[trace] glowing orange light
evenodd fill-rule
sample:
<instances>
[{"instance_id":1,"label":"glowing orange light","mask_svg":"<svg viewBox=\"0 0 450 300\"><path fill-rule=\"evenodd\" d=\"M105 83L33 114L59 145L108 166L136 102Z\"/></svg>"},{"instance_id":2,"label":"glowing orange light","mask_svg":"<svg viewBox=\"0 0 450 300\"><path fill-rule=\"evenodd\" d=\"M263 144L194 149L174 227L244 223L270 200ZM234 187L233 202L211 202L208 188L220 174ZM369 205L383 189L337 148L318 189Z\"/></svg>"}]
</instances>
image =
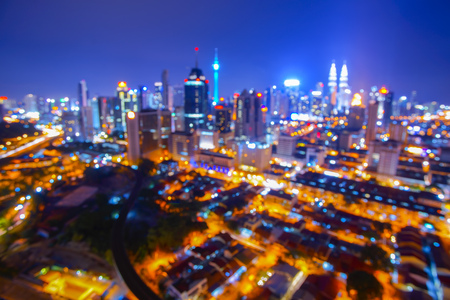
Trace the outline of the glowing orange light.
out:
<instances>
[{"instance_id":1,"label":"glowing orange light","mask_svg":"<svg viewBox=\"0 0 450 300\"><path fill-rule=\"evenodd\" d=\"M223 105L217 105L216 104L215 109L223 109Z\"/></svg>"},{"instance_id":2,"label":"glowing orange light","mask_svg":"<svg viewBox=\"0 0 450 300\"><path fill-rule=\"evenodd\" d=\"M126 87L127 83L123 81L122 81L118 83L118 86L121 87Z\"/></svg>"},{"instance_id":3,"label":"glowing orange light","mask_svg":"<svg viewBox=\"0 0 450 300\"><path fill-rule=\"evenodd\" d=\"M262 97L262 93L257 93L257 97Z\"/></svg>"},{"instance_id":4,"label":"glowing orange light","mask_svg":"<svg viewBox=\"0 0 450 300\"><path fill-rule=\"evenodd\" d=\"M197 77L196 81L200 81L199 77L198 79Z\"/></svg>"},{"instance_id":5,"label":"glowing orange light","mask_svg":"<svg viewBox=\"0 0 450 300\"><path fill-rule=\"evenodd\" d=\"M383 87L378 91L382 94L387 94L388 92L388 90L384 87Z\"/></svg>"},{"instance_id":6,"label":"glowing orange light","mask_svg":"<svg viewBox=\"0 0 450 300\"><path fill-rule=\"evenodd\" d=\"M224 101L224 98L222 97L221 96L220 101Z\"/></svg>"},{"instance_id":7,"label":"glowing orange light","mask_svg":"<svg viewBox=\"0 0 450 300\"><path fill-rule=\"evenodd\" d=\"M136 115L134 111L129 111L127 114L127 115L129 119L133 119L137 116Z\"/></svg>"},{"instance_id":8,"label":"glowing orange light","mask_svg":"<svg viewBox=\"0 0 450 300\"><path fill-rule=\"evenodd\" d=\"M9 98L5 96L0 96L0 100L6 100Z\"/></svg>"}]
</instances>

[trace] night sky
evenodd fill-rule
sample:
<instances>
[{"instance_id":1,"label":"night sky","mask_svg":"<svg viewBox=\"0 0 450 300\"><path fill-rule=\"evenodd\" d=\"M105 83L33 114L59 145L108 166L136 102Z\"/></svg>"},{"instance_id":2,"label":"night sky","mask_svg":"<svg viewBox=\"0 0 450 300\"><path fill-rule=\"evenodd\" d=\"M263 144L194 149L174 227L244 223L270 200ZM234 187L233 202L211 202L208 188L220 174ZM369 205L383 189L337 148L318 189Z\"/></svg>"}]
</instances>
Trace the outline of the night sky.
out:
<instances>
[{"instance_id":1,"label":"night sky","mask_svg":"<svg viewBox=\"0 0 450 300\"><path fill-rule=\"evenodd\" d=\"M402 95L410 95L412 90L417 90L419 102L434 100L449 104L450 62L450 1L417 1L317 0L275 1L255 0L211 0L205 1L157 0L0 0L0 94L20 101L27 92L50 98L76 97L78 81L85 78L91 95L113 96L118 81L127 81L132 88L140 84L150 85L160 80L163 68L170 71L170 84L181 84L195 62L194 47L199 46L199 64L208 78L212 79L212 65L215 47L219 49L220 71L220 96L227 96L244 88L262 89L274 84L280 85L288 77L301 79L303 90L307 91L314 88L316 82L322 81L326 84L331 61L335 58L339 72L343 60L347 60L349 71L349 83L355 92L361 88L384 84L395 92L395 99Z\"/></svg>"}]
</instances>

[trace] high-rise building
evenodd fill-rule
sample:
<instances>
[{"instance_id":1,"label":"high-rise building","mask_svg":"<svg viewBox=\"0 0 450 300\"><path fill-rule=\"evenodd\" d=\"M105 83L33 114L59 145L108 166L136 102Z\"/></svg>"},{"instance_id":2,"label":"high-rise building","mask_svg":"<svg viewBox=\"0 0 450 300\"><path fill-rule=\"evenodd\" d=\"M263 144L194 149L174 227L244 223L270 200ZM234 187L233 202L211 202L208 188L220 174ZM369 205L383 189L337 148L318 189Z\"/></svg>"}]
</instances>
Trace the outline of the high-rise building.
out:
<instances>
[{"instance_id":1,"label":"high-rise building","mask_svg":"<svg viewBox=\"0 0 450 300\"><path fill-rule=\"evenodd\" d=\"M146 110L151 108L150 99L151 93L147 86L139 86L138 93L138 111Z\"/></svg>"},{"instance_id":2,"label":"high-rise building","mask_svg":"<svg viewBox=\"0 0 450 300\"><path fill-rule=\"evenodd\" d=\"M383 124L385 129L389 128L389 124L391 123L391 118L393 115L393 101L394 101L393 97L393 93L392 91L388 91L384 98L384 105Z\"/></svg>"},{"instance_id":3,"label":"high-rise building","mask_svg":"<svg viewBox=\"0 0 450 300\"><path fill-rule=\"evenodd\" d=\"M169 144L169 139L171 131L171 115L172 113L168 110L162 110L148 110L138 113L139 119L139 129L141 136L142 140L141 147L141 154L150 156L156 150L168 150Z\"/></svg>"},{"instance_id":4,"label":"high-rise building","mask_svg":"<svg viewBox=\"0 0 450 300\"><path fill-rule=\"evenodd\" d=\"M215 128L221 133L226 133L231 131L231 124L232 110L230 106L224 105L216 105L215 108Z\"/></svg>"},{"instance_id":5,"label":"high-rise building","mask_svg":"<svg viewBox=\"0 0 450 300\"><path fill-rule=\"evenodd\" d=\"M246 90L244 90L237 99L236 111L235 134L235 138L241 140L256 140L264 138L264 126L262 113L261 108L262 104L262 93L257 93L254 91L249 92Z\"/></svg>"},{"instance_id":6,"label":"high-rise building","mask_svg":"<svg viewBox=\"0 0 450 300\"><path fill-rule=\"evenodd\" d=\"M243 170L252 172L257 171L262 172L270 167L270 160L272 156L272 148L269 144L262 142L257 142L242 141L235 143L234 147L236 150L239 159L235 161L239 164L238 167Z\"/></svg>"},{"instance_id":7,"label":"high-rise building","mask_svg":"<svg viewBox=\"0 0 450 300\"><path fill-rule=\"evenodd\" d=\"M323 89L324 85L321 81L316 84L316 89L310 93L310 99L311 105L310 116L313 117L317 117L325 115L327 115L326 110L327 105L323 100Z\"/></svg>"},{"instance_id":8,"label":"high-rise building","mask_svg":"<svg viewBox=\"0 0 450 300\"><path fill-rule=\"evenodd\" d=\"M370 141L374 141L376 138L377 129L378 111L378 101L372 99L369 103L368 114L368 118L366 128L366 135L365 137L366 145L368 145Z\"/></svg>"},{"instance_id":9,"label":"high-rise building","mask_svg":"<svg viewBox=\"0 0 450 300\"><path fill-rule=\"evenodd\" d=\"M78 87L78 104L81 112L79 116L81 118L79 119L81 130L81 135L83 140L92 140L94 133L93 116L93 112L92 107L89 102L88 91L87 86L85 80L80 80Z\"/></svg>"},{"instance_id":10,"label":"high-rise building","mask_svg":"<svg viewBox=\"0 0 450 300\"><path fill-rule=\"evenodd\" d=\"M408 100L406 96L402 96L399 98L398 105L398 115L403 116L407 116L409 111L410 111L410 102L408 102Z\"/></svg>"},{"instance_id":11,"label":"high-rise building","mask_svg":"<svg viewBox=\"0 0 450 300\"><path fill-rule=\"evenodd\" d=\"M37 101L37 96L32 94L28 94L24 97L23 102L23 106L26 112L38 112Z\"/></svg>"},{"instance_id":12,"label":"high-rise building","mask_svg":"<svg viewBox=\"0 0 450 300\"><path fill-rule=\"evenodd\" d=\"M185 132L185 127L184 110L184 106L179 106L175 107L175 110L173 118L173 122L174 132Z\"/></svg>"},{"instance_id":13,"label":"high-rise building","mask_svg":"<svg viewBox=\"0 0 450 300\"><path fill-rule=\"evenodd\" d=\"M337 103L337 72L335 62L333 61L330 69L328 81L329 95L329 101L328 105L330 105L330 111L334 109L336 109Z\"/></svg>"},{"instance_id":14,"label":"high-rise building","mask_svg":"<svg viewBox=\"0 0 450 300\"><path fill-rule=\"evenodd\" d=\"M185 100L184 104L185 116L185 128L186 132L192 132L197 129L202 128L206 128L208 105L208 81L203 74L201 68L200 70L196 64L196 67L192 69L190 75L185 81Z\"/></svg>"},{"instance_id":15,"label":"high-rise building","mask_svg":"<svg viewBox=\"0 0 450 300\"><path fill-rule=\"evenodd\" d=\"M213 98L214 102L218 103L219 99L218 84L218 71L220 67L218 59L218 50L216 47L215 52L215 59L213 64L214 76L214 89Z\"/></svg>"},{"instance_id":16,"label":"high-rise building","mask_svg":"<svg viewBox=\"0 0 450 300\"><path fill-rule=\"evenodd\" d=\"M126 125L127 131L127 145L128 149L127 154L128 162L130 166L137 165L139 162L141 155L140 143L139 124L139 116L133 111L129 111L126 117L127 127Z\"/></svg>"},{"instance_id":17,"label":"high-rise building","mask_svg":"<svg viewBox=\"0 0 450 300\"><path fill-rule=\"evenodd\" d=\"M356 93L355 94L352 100L351 105L349 112L349 114L347 117L348 121L347 130L352 131L357 131L361 130L364 122L365 111L365 107L362 104L362 98L360 94Z\"/></svg>"},{"instance_id":18,"label":"high-rise building","mask_svg":"<svg viewBox=\"0 0 450 300\"><path fill-rule=\"evenodd\" d=\"M109 134L114 129L114 125L115 117L114 119L115 106L116 102L117 102L115 97L98 97L97 100L99 119L101 131L105 132Z\"/></svg>"},{"instance_id":19,"label":"high-rise building","mask_svg":"<svg viewBox=\"0 0 450 300\"><path fill-rule=\"evenodd\" d=\"M386 142L376 141L371 141L369 144L369 156L368 163L370 168L376 168L377 173L388 175L395 176L397 171L398 164L400 153L401 144L399 142L390 140Z\"/></svg>"},{"instance_id":20,"label":"high-rise building","mask_svg":"<svg viewBox=\"0 0 450 300\"><path fill-rule=\"evenodd\" d=\"M153 95L152 106L150 106L154 109L161 109L163 106L163 83L161 82L155 82L154 85L154 91Z\"/></svg>"},{"instance_id":21,"label":"high-rise building","mask_svg":"<svg viewBox=\"0 0 450 300\"><path fill-rule=\"evenodd\" d=\"M389 124L389 139L392 140L405 144L407 143L408 136L407 127L406 128L407 123L406 121L401 123L397 121L394 121Z\"/></svg>"},{"instance_id":22,"label":"high-rise building","mask_svg":"<svg viewBox=\"0 0 450 300\"><path fill-rule=\"evenodd\" d=\"M171 110L173 103L169 103L169 71L167 70L163 70L162 75L162 79L161 77L162 83L162 105L164 109Z\"/></svg>"},{"instance_id":23,"label":"high-rise building","mask_svg":"<svg viewBox=\"0 0 450 300\"><path fill-rule=\"evenodd\" d=\"M288 107L289 113L288 111L289 116L294 113L300 114L301 98L299 86L300 86L300 81L296 79L288 79L284 81L285 91L288 98Z\"/></svg>"},{"instance_id":24,"label":"high-rise building","mask_svg":"<svg viewBox=\"0 0 450 300\"><path fill-rule=\"evenodd\" d=\"M2 121L5 115L5 110L6 110L4 105L4 101L8 99L6 96L1 96L0 99L0 121Z\"/></svg>"},{"instance_id":25,"label":"high-rise building","mask_svg":"<svg viewBox=\"0 0 450 300\"><path fill-rule=\"evenodd\" d=\"M115 130L120 131L126 132L127 117L127 113L130 111L138 112L138 98L137 91L129 89L126 82L123 81L118 83L117 91L116 104L114 108L115 126Z\"/></svg>"},{"instance_id":26,"label":"high-rise building","mask_svg":"<svg viewBox=\"0 0 450 300\"><path fill-rule=\"evenodd\" d=\"M351 92L349 88L348 81L348 71L347 66L345 60L341 70L339 81L339 85L338 104L338 110L344 112L348 110L350 106L350 96Z\"/></svg>"},{"instance_id":27,"label":"high-rise building","mask_svg":"<svg viewBox=\"0 0 450 300\"><path fill-rule=\"evenodd\" d=\"M278 156L279 155L287 156L291 156L294 154L297 144L298 136L294 136L283 134L281 134L278 139L278 144L276 148Z\"/></svg>"},{"instance_id":28,"label":"high-rise building","mask_svg":"<svg viewBox=\"0 0 450 300\"><path fill-rule=\"evenodd\" d=\"M174 160L183 161L189 161L194 159L194 155L196 150L198 150L198 136L194 131L193 133L189 132L175 132L171 134L169 148Z\"/></svg>"},{"instance_id":29,"label":"high-rise building","mask_svg":"<svg viewBox=\"0 0 450 300\"><path fill-rule=\"evenodd\" d=\"M81 136L80 129L79 117L77 112L68 111L64 111L62 114L62 119L64 134L65 139L70 142L74 141L79 140Z\"/></svg>"},{"instance_id":30,"label":"high-rise building","mask_svg":"<svg viewBox=\"0 0 450 300\"><path fill-rule=\"evenodd\" d=\"M173 106L176 107L184 106L184 86L180 85L175 85L177 86L173 86Z\"/></svg>"}]
</instances>

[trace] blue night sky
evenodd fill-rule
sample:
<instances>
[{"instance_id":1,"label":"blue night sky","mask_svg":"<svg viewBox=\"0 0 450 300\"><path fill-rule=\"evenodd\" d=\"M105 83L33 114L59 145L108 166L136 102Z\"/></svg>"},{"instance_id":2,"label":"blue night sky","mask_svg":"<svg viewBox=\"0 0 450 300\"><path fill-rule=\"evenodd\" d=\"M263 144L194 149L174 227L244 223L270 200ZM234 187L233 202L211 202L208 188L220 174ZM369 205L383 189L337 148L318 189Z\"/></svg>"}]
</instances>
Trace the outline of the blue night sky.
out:
<instances>
[{"instance_id":1,"label":"blue night sky","mask_svg":"<svg viewBox=\"0 0 450 300\"><path fill-rule=\"evenodd\" d=\"M326 84L331 61L335 58L339 72L343 60L347 60L349 71L349 82L354 91L384 84L394 91L396 99L403 94L409 96L412 90L418 90L418 100L423 102L435 100L449 104L450 64L450 1L331 0L298 0L294 1L236 0L161 1L141 0L0 0L0 95L20 100L27 92L50 98L76 97L77 83L82 79L86 79L91 95L113 96L118 81L127 81L131 87L160 81L162 69L170 70L170 84L182 84L194 62L194 47L199 46L199 65L211 80L214 48L219 48L220 72L220 96L228 96L245 88L262 89L274 84L280 85L286 78L294 77L301 80L303 90L307 91L314 88L316 82L322 81Z\"/></svg>"}]
</instances>

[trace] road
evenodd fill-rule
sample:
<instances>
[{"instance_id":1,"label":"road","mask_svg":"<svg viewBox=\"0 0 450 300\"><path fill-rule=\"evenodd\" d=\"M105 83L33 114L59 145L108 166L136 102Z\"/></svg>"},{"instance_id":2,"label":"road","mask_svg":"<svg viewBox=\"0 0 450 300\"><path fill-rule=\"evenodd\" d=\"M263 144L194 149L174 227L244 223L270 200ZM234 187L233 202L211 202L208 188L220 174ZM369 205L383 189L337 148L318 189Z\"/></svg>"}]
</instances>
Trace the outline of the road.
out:
<instances>
[{"instance_id":1,"label":"road","mask_svg":"<svg viewBox=\"0 0 450 300\"><path fill-rule=\"evenodd\" d=\"M142 185L143 180L142 176L138 172L134 172L136 175L136 183L126 202L123 207L117 220L116 221L112 230L111 243L112 251L116 268L124 281L132 293L139 299L160 300L160 297L153 292L142 280L135 270L128 257L124 243L124 228L128 215L136 200Z\"/></svg>"}]
</instances>

